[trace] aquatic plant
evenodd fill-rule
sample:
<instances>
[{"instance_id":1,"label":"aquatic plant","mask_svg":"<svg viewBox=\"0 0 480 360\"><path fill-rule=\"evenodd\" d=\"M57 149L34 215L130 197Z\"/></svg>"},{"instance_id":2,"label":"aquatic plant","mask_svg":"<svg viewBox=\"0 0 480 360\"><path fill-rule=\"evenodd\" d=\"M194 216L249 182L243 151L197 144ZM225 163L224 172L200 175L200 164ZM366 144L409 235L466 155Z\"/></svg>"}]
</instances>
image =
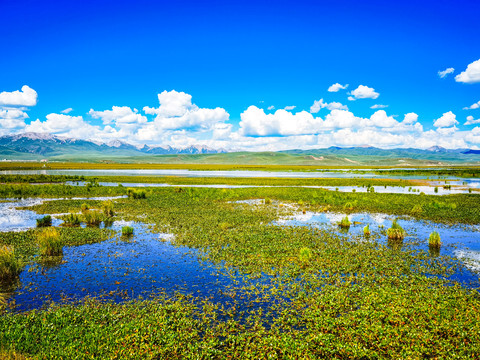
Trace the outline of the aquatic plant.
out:
<instances>
[{"instance_id":1,"label":"aquatic plant","mask_svg":"<svg viewBox=\"0 0 480 360\"><path fill-rule=\"evenodd\" d=\"M369 225L367 224L363 229L364 236L367 237L371 235L370 228L369 230Z\"/></svg>"},{"instance_id":2,"label":"aquatic plant","mask_svg":"<svg viewBox=\"0 0 480 360\"><path fill-rule=\"evenodd\" d=\"M15 256L14 248L10 246L0 245L0 281L10 280L14 278L20 273L23 266L22 261Z\"/></svg>"},{"instance_id":3,"label":"aquatic plant","mask_svg":"<svg viewBox=\"0 0 480 360\"><path fill-rule=\"evenodd\" d=\"M436 248L440 248L441 246L442 245L440 236L438 232L437 231L433 231L430 235L428 240L429 244L429 247Z\"/></svg>"},{"instance_id":4,"label":"aquatic plant","mask_svg":"<svg viewBox=\"0 0 480 360\"><path fill-rule=\"evenodd\" d=\"M411 213L412 213L416 215L421 214L423 211L423 209L421 205L417 204L415 205L414 205L411 211Z\"/></svg>"},{"instance_id":5,"label":"aquatic plant","mask_svg":"<svg viewBox=\"0 0 480 360\"><path fill-rule=\"evenodd\" d=\"M311 259L313 255L313 253L311 249L307 247L302 247L299 252L299 256L300 260L305 261L307 261Z\"/></svg>"},{"instance_id":6,"label":"aquatic plant","mask_svg":"<svg viewBox=\"0 0 480 360\"><path fill-rule=\"evenodd\" d=\"M338 224L341 228L349 228L351 225L351 223L348 217L349 216L345 216Z\"/></svg>"},{"instance_id":7,"label":"aquatic plant","mask_svg":"<svg viewBox=\"0 0 480 360\"><path fill-rule=\"evenodd\" d=\"M123 226L122 229L122 235L125 236L129 236L133 235L134 231L134 228L130 226Z\"/></svg>"},{"instance_id":8,"label":"aquatic plant","mask_svg":"<svg viewBox=\"0 0 480 360\"><path fill-rule=\"evenodd\" d=\"M138 189L128 188L127 191L127 195L132 198L135 199L145 199L146 197L146 191L142 189Z\"/></svg>"},{"instance_id":9,"label":"aquatic plant","mask_svg":"<svg viewBox=\"0 0 480 360\"><path fill-rule=\"evenodd\" d=\"M92 210L85 212L83 215L83 219L85 223L89 226L99 226L101 223L103 219L103 213L98 210Z\"/></svg>"},{"instance_id":10,"label":"aquatic plant","mask_svg":"<svg viewBox=\"0 0 480 360\"><path fill-rule=\"evenodd\" d=\"M268 198L265 198L264 200L264 204L267 205L272 203L272 200Z\"/></svg>"},{"instance_id":11,"label":"aquatic plant","mask_svg":"<svg viewBox=\"0 0 480 360\"><path fill-rule=\"evenodd\" d=\"M37 242L39 246L40 250L40 254L43 256L57 256L63 254L63 244L60 238L58 231L53 227L49 227L38 233L37 238Z\"/></svg>"},{"instance_id":12,"label":"aquatic plant","mask_svg":"<svg viewBox=\"0 0 480 360\"><path fill-rule=\"evenodd\" d=\"M81 212L84 213L88 211L89 210L89 206L85 203L84 202L81 206Z\"/></svg>"},{"instance_id":13,"label":"aquatic plant","mask_svg":"<svg viewBox=\"0 0 480 360\"><path fill-rule=\"evenodd\" d=\"M64 214L61 218L63 221L62 225L64 226L68 226L72 227L79 226L81 223L81 219L79 215L75 213L71 212L69 214L65 215Z\"/></svg>"},{"instance_id":14,"label":"aquatic plant","mask_svg":"<svg viewBox=\"0 0 480 360\"><path fill-rule=\"evenodd\" d=\"M438 188L436 185L434 188L434 192L437 193L438 193Z\"/></svg>"},{"instance_id":15,"label":"aquatic plant","mask_svg":"<svg viewBox=\"0 0 480 360\"><path fill-rule=\"evenodd\" d=\"M48 227L52 225L52 219L50 215L47 215L43 217L36 220L36 223L37 227Z\"/></svg>"},{"instance_id":16,"label":"aquatic plant","mask_svg":"<svg viewBox=\"0 0 480 360\"><path fill-rule=\"evenodd\" d=\"M406 234L404 229L398 224L397 219L393 219L391 227L387 230L387 235L389 239L396 240L403 240Z\"/></svg>"},{"instance_id":17,"label":"aquatic plant","mask_svg":"<svg viewBox=\"0 0 480 360\"><path fill-rule=\"evenodd\" d=\"M114 210L114 205L112 201L106 201L102 203L102 210L103 214L107 217L112 217L115 215Z\"/></svg>"}]
</instances>

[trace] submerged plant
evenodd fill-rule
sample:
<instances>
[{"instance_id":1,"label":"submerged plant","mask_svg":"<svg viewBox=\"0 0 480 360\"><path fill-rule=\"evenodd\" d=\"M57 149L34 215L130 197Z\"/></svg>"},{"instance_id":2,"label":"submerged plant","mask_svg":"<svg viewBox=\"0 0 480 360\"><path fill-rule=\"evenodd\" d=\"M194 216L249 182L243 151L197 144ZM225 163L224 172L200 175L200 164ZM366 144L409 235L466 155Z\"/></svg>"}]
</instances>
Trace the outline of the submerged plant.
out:
<instances>
[{"instance_id":1,"label":"submerged plant","mask_svg":"<svg viewBox=\"0 0 480 360\"><path fill-rule=\"evenodd\" d=\"M37 241L40 249L40 254L43 256L57 256L63 254L63 245L58 232L55 227L50 227L38 233L37 237Z\"/></svg>"},{"instance_id":2,"label":"submerged plant","mask_svg":"<svg viewBox=\"0 0 480 360\"><path fill-rule=\"evenodd\" d=\"M36 220L36 223L37 227L48 227L52 225L52 219L50 215L47 215L41 218Z\"/></svg>"},{"instance_id":3,"label":"submerged plant","mask_svg":"<svg viewBox=\"0 0 480 360\"><path fill-rule=\"evenodd\" d=\"M122 236L129 236L133 235L134 231L134 228L130 226L123 226L122 229Z\"/></svg>"},{"instance_id":4,"label":"submerged plant","mask_svg":"<svg viewBox=\"0 0 480 360\"><path fill-rule=\"evenodd\" d=\"M68 214L61 217L63 218L61 218L63 221L62 225L65 226L73 227L78 226L81 224L81 219L79 215L75 213L71 212Z\"/></svg>"},{"instance_id":5,"label":"submerged plant","mask_svg":"<svg viewBox=\"0 0 480 360\"><path fill-rule=\"evenodd\" d=\"M349 216L345 216L338 224L341 228L349 228L351 225L351 223L348 217Z\"/></svg>"},{"instance_id":6,"label":"submerged plant","mask_svg":"<svg viewBox=\"0 0 480 360\"><path fill-rule=\"evenodd\" d=\"M441 246L442 245L440 236L438 232L437 231L433 231L430 235L428 240L429 244L429 247L436 248L440 248Z\"/></svg>"},{"instance_id":7,"label":"submerged plant","mask_svg":"<svg viewBox=\"0 0 480 360\"><path fill-rule=\"evenodd\" d=\"M101 212L97 210L92 210L84 213L83 217L86 224L90 226L99 226L103 219L103 216Z\"/></svg>"},{"instance_id":8,"label":"submerged plant","mask_svg":"<svg viewBox=\"0 0 480 360\"><path fill-rule=\"evenodd\" d=\"M370 231L368 223L364 228L363 231L365 237L366 237L370 236L371 232Z\"/></svg>"},{"instance_id":9,"label":"submerged plant","mask_svg":"<svg viewBox=\"0 0 480 360\"><path fill-rule=\"evenodd\" d=\"M21 260L17 259L15 256L14 248L9 246L3 246L3 244L0 248L0 280L10 280L16 277L20 273L22 268L22 264Z\"/></svg>"},{"instance_id":10,"label":"submerged plant","mask_svg":"<svg viewBox=\"0 0 480 360\"><path fill-rule=\"evenodd\" d=\"M403 240L406 234L404 229L397 223L397 219L394 219L391 226L387 231L387 235L389 239L396 240Z\"/></svg>"}]
</instances>

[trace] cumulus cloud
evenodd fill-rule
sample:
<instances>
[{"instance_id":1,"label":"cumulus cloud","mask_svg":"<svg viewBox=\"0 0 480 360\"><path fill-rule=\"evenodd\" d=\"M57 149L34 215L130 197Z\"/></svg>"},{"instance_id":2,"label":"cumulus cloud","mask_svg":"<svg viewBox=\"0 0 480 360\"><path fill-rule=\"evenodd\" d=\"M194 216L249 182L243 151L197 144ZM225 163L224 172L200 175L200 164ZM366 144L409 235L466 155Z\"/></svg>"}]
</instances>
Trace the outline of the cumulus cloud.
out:
<instances>
[{"instance_id":1,"label":"cumulus cloud","mask_svg":"<svg viewBox=\"0 0 480 360\"><path fill-rule=\"evenodd\" d=\"M139 114L137 109L132 109L126 106L113 106L111 110L97 111L90 109L89 113L93 118L102 120L103 124L110 124L114 123L119 124L128 124L135 123L139 124L147 122L147 118Z\"/></svg>"},{"instance_id":2,"label":"cumulus cloud","mask_svg":"<svg viewBox=\"0 0 480 360\"><path fill-rule=\"evenodd\" d=\"M336 84L332 84L328 89L328 92L337 92L341 89L346 89L349 85L350 84L342 85L338 83L334 83Z\"/></svg>"},{"instance_id":3,"label":"cumulus cloud","mask_svg":"<svg viewBox=\"0 0 480 360\"><path fill-rule=\"evenodd\" d=\"M271 105L272 106L268 106L267 110L274 110L275 108L275 106Z\"/></svg>"},{"instance_id":4,"label":"cumulus cloud","mask_svg":"<svg viewBox=\"0 0 480 360\"><path fill-rule=\"evenodd\" d=\"M458 124L458 121L456 120L456 116L453 112L449 111L449 112L444 113L440 118L436 119L433 125L438 128L450 127L456 125L454 124Z\"/></svg>"},{"instance_id":5,"label":"cumulus cloud","mask_svg":"<svg viewBox=\"0 0 480 360\"><path fill-rule=\"evenodd\" d=\"M296 107L297 106L286 106L284 109L288 111L294 110Z\"/></svg>"},{"instance_id":6,"label":"cumulus cloud","mask_svg":"<svg viewBox=\"0 0 480 360\"><path fill-rule=\"evenodd\" d=\"M313 104L310 108L310 112L313 113L318 113L322 108L326 108L329 110L340 109L344 110L348 110L348 107L338 102L334 102L328 103L324 102L323 98L317 101L315 100Z\"/></svg>"},{"instance_id":7,"label":"cumulus cloud","mask_svg":"<svg viewBox=\"0 0 480 360\"><path fill-rule=\"evenodd\" d=\"M404 124L414 124L418 119L418 115L415 113L411 112L404 115L404 120L401 122Z\"/></svg>"},{"instance_id":8,"label":"cumulus cloud","mask_svg":"<svg viewBox=\"0 0 480 360\"><path fill-rule=\"evenodd\" d=\"M13 108L13 109L0 109L0 134L2 135L7 133L13 130L20 130L26 126L25 121L28 117L27 113L22 110Z\"/></svg>"},{"instance_id":9,"label":"cumulus cloud","mask_svg":"<svg viewBox=\"0 0 480 360\"><path fill-rule=\"evenodd\" d=\"M90 125L89 123L85 122L82 116L73 116L62 114L51 113L46 116L47 121L41 121L38 119L25 127L25 131L30 132L50 133L69 137L87 139L91 139L95 138L99 131L99 127Z\"/></svg>"},{"instance_id":10,"label":"cumulus cloud","mask_svg":"<svg viewBox=\"0 0 480 360\"><path fill-rule=\"evenodd\" d=\"M480 59L473 62L467 66L467 69L456 76L455 79L456 82L469 83L476 83L480 82Z\"/></svg>"},{"instance_id":11,"label":"cumulus cloud","mask_svg":"<svg viewBox=\"0 0 480 360\"><path fill-rule=\"evenodd\" d=\"M467 121L463 124L465 125L480 124L480 119L476 119L476 121L473 116L467 116Z\"/></svg>"},{"instance_id":12,"label":"cumulus cloud","mask_svg":"<svg viewBox=\"0 0 480 360\"><path fill-rule=\"evenodd\" d=\"M13 106L26 106L28 107L37 105L37 92L25 84L21 89L21 91L6 92L6 91L0 93L0 105Z\"/></svg>"},{"instance_id":13,"label":"cumulus cloud","mask_svg":"<svg viewBox=\"0 0 480 360\"><path fill-rule=\"evenodd\" d=\"M480 108L480 101L477 102L468 107L464 107L463 109L465 110L469 110L476 109Z\"/></svg>"},{"instance_id":14,"label":"cumulus cloud","mask_svg":"<svg viewBox=\"0 0 480 360\"><path fill-rule=\"evenodd\" d=\"M387 105L380 104L376 104L374 105L369 108L374 109L381 109L386 108L389 106Z\"/></svg>"},{"instance_id":15,"label":"cumulus cloud","mask_svg":"<svg viewBox=\"0 0 480 360\"><path fill-rule=\"evenodd\" d=\"M444 78L450 74L454 72L455 69L453 68L448 68L442 71L438 71L438 75L440 78Z\"/></svg>"},{"instance_id":16,"label":"cumulus cloud","mask_svg":"<svg viewBox=\"0 0 480 360\"><path fill-rule=\"evenodd\" d=\"M61 111L62 114L67 114L71 112L72 110L73 112L73 108L68 108Z\"/></svg>"},{"instance_id":17,"label":"cumulus cloud","mask_svg":"<svg viewBox=\"0 0 480 360\"><path fill-rule=\"evenodd\" d=\"M214 109L204 108L200 108L191 102L192 96L183 92L171 91L164 91L157 96L160 104L159 108L152 108L147 106L143 109L146 114L156 115L154 123L156 129L172 130L187 129L202 131L207 131L212 130L216 123L228 121L229 115L225 109L218 107Z\"/></svg>"},{"instance_id":18,"label":"cumulus cloud","mask_svg":"<svg viewBox=\"0 0 480 360\"><path fill-rule=\"evenodd\" d=\"M360 85L359 87L354 90L350 92L350 96L347 98L352 101L359 99L367 99L365 98L377 99L380 95L377 91L376 93L374 88L367 87L369 86Z\"/></svg>"}]
</instances>

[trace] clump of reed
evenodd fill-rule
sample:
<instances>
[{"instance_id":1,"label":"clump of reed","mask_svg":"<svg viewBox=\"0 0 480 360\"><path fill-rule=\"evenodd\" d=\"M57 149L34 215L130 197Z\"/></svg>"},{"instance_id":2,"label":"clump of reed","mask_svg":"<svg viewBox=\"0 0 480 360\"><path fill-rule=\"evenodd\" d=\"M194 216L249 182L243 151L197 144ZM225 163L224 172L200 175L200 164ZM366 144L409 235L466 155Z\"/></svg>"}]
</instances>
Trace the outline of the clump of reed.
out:
<instances>
[{"instance_id":1,"label":"clump of reed","mask_svg":"<svg viewBox=\"0 0 480 360\"><path fill-rule=\"evenodd\" d=\"M351 224L350 220L349 220L348 216L346 216L337 224L342 228L350 228Z\"/></svg>"},{"instance_id":2,"label":"clump of reed","mask_svg":"<svg viewBox=\"0 0 480 360\"><path fill-rule=\"evenodd\" d=\"M363 232L365 237L369 237L371 234L368 223L363 229Z\"/></svg>"},{"instance_id":3,"label":"clump of reed","mask_svg":"<svg viewBox=\"0 0 480 360\"><path fill-rule=\"evenodd\" d=\"M21 260L15 257L14 248L9 246L0 245L0 281L10 280L16 277L21 271L23 264Z\"/></svg>"},{"instance_id":4,"label":"clump of reed","mask_svg":"<svg viewBox=\"0 0 480 360\"><path fill-rule=\"evenodd\" d=\"M84 213L88 211L89 210L89 206L85 203L84 202L81 206L81 212Z\"/></svg>"},{"instance_id":5,"label":"clump of reed","mask_svg":"<svg viewBox=\"0 0 480 360\"><path fill-rule=\"evenodd\" d=\"M79 215L75 213L71 212L69 214L65 215L64 214L61 218L63 221L62 225L64 226L73 227L79 226L81 223L81 219Z\"/></svg>"},{"instance_id":6,"label":"clump of reed","mask_svg":"<svg viewBox=\"0 0 480 360\"><path fill-rule=\"evenodd\" d=\"M440 248L442 244L441 242L441 238L438 232L437 231L433 231L430 235L428 240L429 244L429 247L434 248Z\"/></svg>"},{"instance_id":7,"label":"clump of reed","mask_svg":"<svg viewBox=\"0 0 480 360\"><path fill-rule=\"evenodd\" d=\"M130 197L134 199L145 199L146 197L146 191L142 189L137 189L129 188L128 190L127 188L127 193L128 197Z\"/></svg>"},{"instance_id":8,"label":"clump of reed","mask_svg":"<svg viewBox=\"0 0 480 360\"><path fill-rule=\"evenodd\" d=\"M398 224L397 219L394 219L391 226L387 231L387 235L389 239L396 240L403 240L406 234L405 230Z\"/></svg>"},{"instance_id":9,"label":"clump of reed","mask_svg":"<svg viewBox=\"0 0 480 360\"><path fill-rule=\"evenodd\" d=\"M264 204L267 205L272 203L271 199L267 198L264 199Z\"/></svg>"},{"instance_id":10,"label":"clump of reed","mask_svg":"<svg viewBox=\"0 0 480 360\"><path fill-rule=\"evenodd\" d=\"M134 231L134 228L130 226L123 226L122 229L122 236L129 236L133 235Z\"/></svg>"},{"instance_id":11,"label":"clump of reed","mask_svg":"<svg viewBox=\"0 0 480 360\"><path fill-rule=\"evenodd\" d=\"M40 250L40 254L43 256L58 256L63 254L63 245L58 232L55 227L51 227L45 229L37 234L37 240Z\"/></svg>"},{"instance_id":12,"label":"clump of reed","mask_svg":"<svg viewBox=\"0 0 480 360\"><path fill-rule=\"evenodd\" d=\"M103 219L103 215L101 211L97 210L92 210L85 212L83 215L83 219L85 223L89 226L99 226L101 223Z\"/></svg>"},{"instance_id":13,"label":"clump of reed","mask_svg":"<svg viewBox=\"0 0 480 360\"><path fill-rule=\"evenodd\" d=\"M52 225L52 219L50 215L47 215L43 217L36 220L36 223L37 227L48 227Z\"/></svg>"},{"instance_id":14,"label":"clump of reed","mask_svg":"<svg viewBox=\"0 0 480 360\"><path fill-rule=\"evenodd\" d=\"M102 211L105 216L109 218L114 216L115 215L114 210L114 206L112 201L106 201L102 203Z\"/></svg>"}]
</instances>

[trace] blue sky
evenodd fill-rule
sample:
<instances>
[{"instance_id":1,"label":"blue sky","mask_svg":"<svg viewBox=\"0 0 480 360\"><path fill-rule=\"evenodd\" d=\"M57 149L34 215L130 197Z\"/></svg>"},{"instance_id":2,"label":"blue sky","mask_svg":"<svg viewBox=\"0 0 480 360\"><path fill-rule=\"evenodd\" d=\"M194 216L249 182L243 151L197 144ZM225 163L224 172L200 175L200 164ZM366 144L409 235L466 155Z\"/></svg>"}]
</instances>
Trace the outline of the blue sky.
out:
<instances>
[{"instance_id":1,"label":"blue sky","mask_svg":"<svg viewBox=\"0 0 480 360\"><path fill-rule=\"evenodd\" d=\"M473 106L480 101L480 26L478 21L479 1L234 1L93 1L69 2L0 0L2 51L0 58L0 135L29 131L46 132L107 142L117 138L131 143L185 146L195 143L232 149L257 150L338 146L425 147L433 146L478 148L480 144L480 108ZM25 85L36 93L35 101L27 101L28 94L19 93ZM329 87L336 83L349 86L336 92L328 92ZM438 72L451 68L455 69L442 78Z\"/></svg>"}]
</instances>

